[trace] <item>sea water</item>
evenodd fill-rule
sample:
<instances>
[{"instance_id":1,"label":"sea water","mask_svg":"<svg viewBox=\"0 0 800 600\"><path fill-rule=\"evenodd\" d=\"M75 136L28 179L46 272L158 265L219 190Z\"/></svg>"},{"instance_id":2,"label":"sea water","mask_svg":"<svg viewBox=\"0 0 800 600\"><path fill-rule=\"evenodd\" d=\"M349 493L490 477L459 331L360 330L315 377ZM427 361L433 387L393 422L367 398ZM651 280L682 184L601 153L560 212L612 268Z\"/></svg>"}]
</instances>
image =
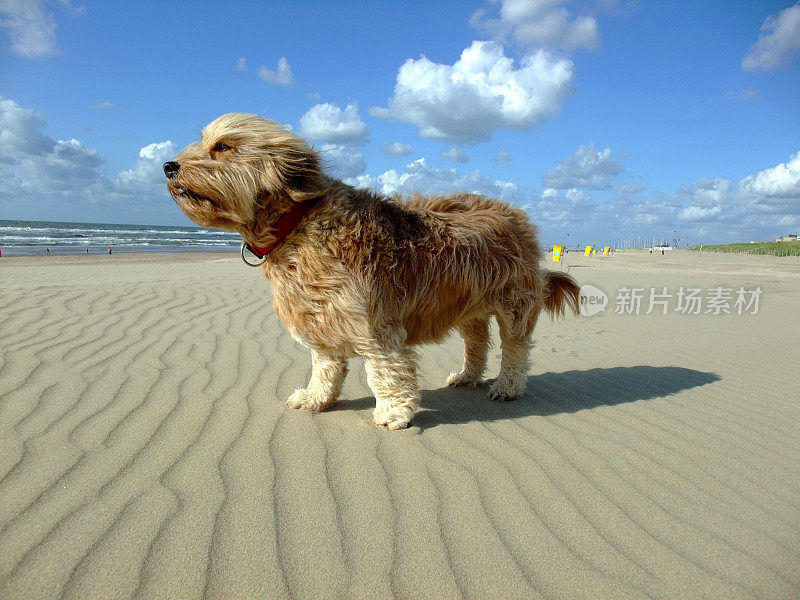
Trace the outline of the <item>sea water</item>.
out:
<instances>
[{"instance_id":1,"label":"sea water","mask_svg":"<svg viewBox=\"0 0 800 600\"><path fill-rule=\"evenodd\" d=\"M33 255L46 254L48 249L51 253L66 254L108 252L109 247L114 252L134 253L139 252L187 251L236 249L240 246L241 238L238 234L197 227L133 225L0 220L0 251L7 255Z\"/></svg>"}]
</instances>

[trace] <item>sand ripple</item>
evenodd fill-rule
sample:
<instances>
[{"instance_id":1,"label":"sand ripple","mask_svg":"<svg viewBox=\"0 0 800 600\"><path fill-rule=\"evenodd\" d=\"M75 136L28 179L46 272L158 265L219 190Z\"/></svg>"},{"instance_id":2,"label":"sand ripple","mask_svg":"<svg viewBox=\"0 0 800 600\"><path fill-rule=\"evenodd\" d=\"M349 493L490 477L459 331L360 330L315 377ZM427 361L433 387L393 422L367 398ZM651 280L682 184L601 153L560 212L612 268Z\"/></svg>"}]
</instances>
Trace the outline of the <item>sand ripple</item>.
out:
<instances>
[{"instance_id":1,"label":"sand ripple","mask_svg":"<svg viewBox=\"0 0 800 600\"><path fill-rule=\"evenodd\" d=\"M266 282L232 258L85 261L7 261L0 270L0 598L167 598L796 598L800 593L800 410L796 353L780 345L797 332L800 277L758 276L752 265L737 278L728 262L719 269L725 284L764 286L763 312L756 316L605 316L541 323L526 397L511 403L489 403L486 388L443 389L444 378L461 360L458 340L422 351L423 410L410 430L388 433L371 425L372 402L360 361L353 361L341 402L319 416L284 408L283 399L309 377L310 359L276 320ZM572 274L610 291L634 277L637 285L678 285L701 273L677 258L667 271L586 265ZM497 370L500 350L492 350L490 369Z\"/></svg>"}]
</instances>

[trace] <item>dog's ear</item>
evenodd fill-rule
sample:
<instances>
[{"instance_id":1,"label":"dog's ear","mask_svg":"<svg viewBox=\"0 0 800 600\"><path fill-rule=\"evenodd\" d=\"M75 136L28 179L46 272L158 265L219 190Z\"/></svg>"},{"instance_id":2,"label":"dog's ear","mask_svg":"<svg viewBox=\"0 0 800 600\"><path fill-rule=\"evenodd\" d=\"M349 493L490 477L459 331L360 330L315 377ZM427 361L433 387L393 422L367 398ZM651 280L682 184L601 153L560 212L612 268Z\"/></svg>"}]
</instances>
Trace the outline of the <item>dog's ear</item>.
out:
<instances>
[{"instance_id":1,"label":"dog's ear","mask_svg":"<svg viewBox=\"0 0 800 600\"><path fill-rule=\"evenodd\" d=\"M285 184L286 191L293 201L301 202L318 197L324 193L325 188L324 177L321 172L319 157L312 149L308 148L306 152L300 152L296 158L286 163Z\"/></svg>"},{"instance_id":2,"label":"dog's ear","mask_svg":"<svg viewBox=\"0 0 800 600\"><path fill-rule=\"evenodd\" d=\"M263 148L263 165L260 170L260 187L269 196L281 196L295 202L301 202L321 196L327 188L326 179L320 169L320 161L316 152L301 138L282 130L279 137L271 137Z\"/></svg>"}]
</instances>

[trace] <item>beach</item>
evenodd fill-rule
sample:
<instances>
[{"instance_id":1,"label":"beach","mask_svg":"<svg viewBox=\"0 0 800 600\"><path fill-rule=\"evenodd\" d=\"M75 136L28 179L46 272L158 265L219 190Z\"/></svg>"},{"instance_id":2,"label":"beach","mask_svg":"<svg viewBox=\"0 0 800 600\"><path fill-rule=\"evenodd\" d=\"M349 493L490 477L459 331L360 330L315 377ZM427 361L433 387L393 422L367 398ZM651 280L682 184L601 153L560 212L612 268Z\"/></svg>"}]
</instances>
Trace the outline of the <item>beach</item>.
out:
<instances>
[{"instance_id":1,"label":"beach","mask_svg":"<svg viewBox=\"0 0 800 600\"><path fill-rule=\"evenodd\" d=\"M800 598L800 376L797 357L800 322L800 259L684 251L619 253L606 257L568 253L561 263L547 262L607 295L606 310L556 321L540 318L525 395L510 403L489 402L488 387L446 388L443 381L462 364L460 337L420 349L421 410L407 430L390 433L372 425L373 402L361 359L353 359L340 401L318 415L289 409L283 403L311 374L310 352L294 341L274 313L269 285L258 270L245 267L235 251L204 253L0 257L0 599L350 598ZM499 370L500 342L495 328L487 378Z\"/></svg>"}]
</instances>

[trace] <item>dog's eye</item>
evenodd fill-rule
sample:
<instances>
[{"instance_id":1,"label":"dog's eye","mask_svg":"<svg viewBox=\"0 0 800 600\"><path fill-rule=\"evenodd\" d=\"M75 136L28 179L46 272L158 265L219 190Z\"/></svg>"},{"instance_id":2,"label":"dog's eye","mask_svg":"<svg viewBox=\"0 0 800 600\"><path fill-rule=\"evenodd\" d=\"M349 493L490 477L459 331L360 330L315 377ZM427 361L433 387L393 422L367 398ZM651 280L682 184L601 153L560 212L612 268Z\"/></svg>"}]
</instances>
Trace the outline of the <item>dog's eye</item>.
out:
<instances>
[{"instance_id":1,"label":"dog's eye","mask_svg":"<svg viewBox=\"0 0 800 600\"><path fill-rule=\"evenodd\" d=\"M215 145L213 149L214 152L224 152L230 150L231 148L230 146L224 143L220 142Z\"/></svg>"}]
</instances>

